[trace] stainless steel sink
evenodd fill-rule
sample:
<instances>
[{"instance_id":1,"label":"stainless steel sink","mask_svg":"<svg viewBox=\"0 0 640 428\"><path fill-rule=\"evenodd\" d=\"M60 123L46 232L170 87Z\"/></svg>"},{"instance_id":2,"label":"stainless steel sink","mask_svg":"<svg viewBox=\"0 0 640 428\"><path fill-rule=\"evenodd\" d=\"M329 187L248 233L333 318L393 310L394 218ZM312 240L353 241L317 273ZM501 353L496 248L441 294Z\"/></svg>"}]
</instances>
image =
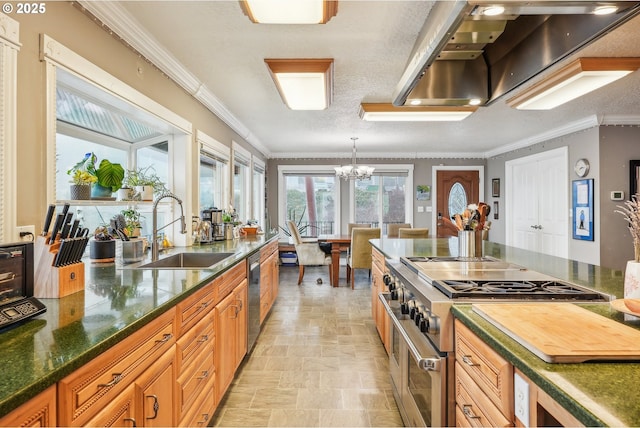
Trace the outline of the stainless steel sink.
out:
<instances>
[{"instance_id":1,"label":"stainless steel sink","mask_svg":"<svg viewBox=\"0 0 640 428\"><path fill-rule=\"evenodd\" d=\"M173 255L168 256L157 261L148 263L138 266L141 269L148 269L152 268L161 269L173 269L208 268L234 255L234 253L178 253Z\"/></svg>"}]
</instances>

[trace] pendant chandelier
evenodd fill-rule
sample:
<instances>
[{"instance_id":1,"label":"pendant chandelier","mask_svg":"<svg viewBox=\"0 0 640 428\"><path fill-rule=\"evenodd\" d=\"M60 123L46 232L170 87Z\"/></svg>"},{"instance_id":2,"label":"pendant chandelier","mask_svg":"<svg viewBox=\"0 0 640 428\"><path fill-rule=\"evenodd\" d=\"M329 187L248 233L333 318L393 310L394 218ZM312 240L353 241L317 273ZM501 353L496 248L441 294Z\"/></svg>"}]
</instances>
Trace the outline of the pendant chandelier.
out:
<instances>
[{"instance_id":1,"label":"pendant chandelier","mask_svg":"<svg viewBox=\"0 0 640 428\"><path fill-rule=\"evenodd\" d=\"M375 168L373 167L362 165L357 165L356 158L356 144L357 137L350 137L353 142L352 157L352 165L345 165L338 167L334 168L336 172L336 176L345 180L354 179L369 179L371 176Z\"/></svg>"}]
</instances>

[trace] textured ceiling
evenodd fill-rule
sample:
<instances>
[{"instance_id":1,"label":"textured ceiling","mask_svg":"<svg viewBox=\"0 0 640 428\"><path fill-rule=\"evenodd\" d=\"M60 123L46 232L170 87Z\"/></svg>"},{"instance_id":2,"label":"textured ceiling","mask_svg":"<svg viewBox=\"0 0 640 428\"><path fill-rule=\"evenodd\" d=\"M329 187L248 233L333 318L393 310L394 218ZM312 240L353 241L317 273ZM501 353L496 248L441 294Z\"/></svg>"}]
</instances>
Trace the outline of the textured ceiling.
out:
<instances>
[{"instance_id":1,"label":"textured ceiling","mask_svg":"<svg viewBox=\"0 0 640 428\"><path fill-rule=\"evenodd\" d=\"M337 15L324 25L255 25L242 13L238 1L126 1L112 3L156 42L199 80L251 134L250 139L270 157L325 157L348 156L352 136L358 137L358 157L397 157L488 156L570 130L592 125L606 118L611 123L640 123L640 72L635 72L622 80L551 111L518 111L505 106L509 94L488 107L483 107L462 122L436 123L379 123L362 121L358 115L360 102L389 102L402 73L417 36L432 5L432 1L340 1ZM291 111L282 103L264 63L264 58L334 58L334 98L330 107L323 111ZM640 17L582 50L578 56L640 56L640 37ZM130 36L120 34L129 42Z\"/></svg>"}]
</instances>

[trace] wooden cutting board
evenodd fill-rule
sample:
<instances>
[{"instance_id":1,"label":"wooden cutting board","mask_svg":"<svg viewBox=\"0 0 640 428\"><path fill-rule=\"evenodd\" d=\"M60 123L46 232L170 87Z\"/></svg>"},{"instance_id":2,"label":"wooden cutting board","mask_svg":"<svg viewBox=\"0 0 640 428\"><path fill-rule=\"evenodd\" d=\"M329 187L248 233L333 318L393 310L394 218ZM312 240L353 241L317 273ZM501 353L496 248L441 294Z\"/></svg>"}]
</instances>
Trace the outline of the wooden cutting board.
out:
<instances>
[{"instance_id":1,"label":"wooden cutting board","mask_svg":"<svg viewBox=\"0 0 640 428\"><path fill-rule=\"evenodd\" d=\"M594 360L640 360L640 331L587 310L575 304L546 302L548 303L480 303L471 305L473 310L506 334L548 363L576 363Z\"/></svg>"}]
</instances>

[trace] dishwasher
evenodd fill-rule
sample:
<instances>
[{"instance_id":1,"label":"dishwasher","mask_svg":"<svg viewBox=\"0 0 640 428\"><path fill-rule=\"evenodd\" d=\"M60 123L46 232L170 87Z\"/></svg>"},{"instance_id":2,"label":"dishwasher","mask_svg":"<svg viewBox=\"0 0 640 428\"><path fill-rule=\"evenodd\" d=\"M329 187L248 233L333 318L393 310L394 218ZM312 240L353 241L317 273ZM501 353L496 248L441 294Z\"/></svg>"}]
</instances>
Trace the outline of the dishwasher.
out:
<instances>
[{"instance_id":1,"label":"dishwasher","mask_svg":"<svg viewBox=\"0 0 640 428\"><path fill-rule=\"evenodd\" d=\"M260 332L260 252L256 252L248 257L247 261L248 295L248 307L247 348L247 356L250 354L257 338Z\"/></svg>"}]
</instances>

